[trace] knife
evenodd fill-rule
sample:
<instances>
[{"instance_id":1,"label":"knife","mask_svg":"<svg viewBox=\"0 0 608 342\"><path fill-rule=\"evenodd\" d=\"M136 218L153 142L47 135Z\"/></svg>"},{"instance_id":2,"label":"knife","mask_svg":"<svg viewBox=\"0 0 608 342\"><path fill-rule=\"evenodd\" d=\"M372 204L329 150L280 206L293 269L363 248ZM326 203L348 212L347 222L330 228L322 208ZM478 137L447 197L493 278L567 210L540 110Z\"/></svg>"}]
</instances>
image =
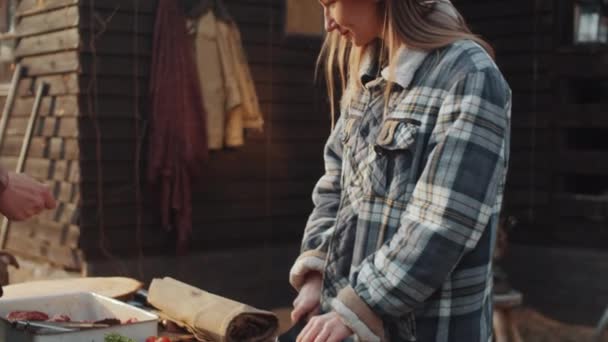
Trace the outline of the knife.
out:
<instances>
[{"instance_id":1,"label":"knife","mask_svg":"<svg viewBox=\"0 0 608 342\"><path fill-rule=\"evenodd\" d=\"M11 324L17 329L26 330L29 328L45 329L57 332L69 332L77 330L91 329L100 328L106 328L110 326L109 324L90 323L80 322L52 322L30 321L15 321Z\"/></svg>"},{"instance_id":2,"label":"knife","mask_svg":"<svg viewBox=\"0 0 608 342\"><path fill-rule=\"evenodd\" d=\"M279 336L277 340L279 342L295 342L297 338L300 333L305 327L307 323L305 319L303 318L297 322L288 330L284 333Z\"/></svg>"}]
</instances>

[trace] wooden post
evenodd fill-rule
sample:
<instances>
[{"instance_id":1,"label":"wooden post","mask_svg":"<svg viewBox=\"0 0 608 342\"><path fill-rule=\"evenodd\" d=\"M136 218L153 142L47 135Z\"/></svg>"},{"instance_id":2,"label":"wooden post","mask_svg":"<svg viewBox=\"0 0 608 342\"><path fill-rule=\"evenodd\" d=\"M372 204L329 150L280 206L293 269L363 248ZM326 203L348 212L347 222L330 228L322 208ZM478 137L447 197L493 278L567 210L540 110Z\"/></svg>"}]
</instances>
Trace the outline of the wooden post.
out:
<instances>
[{"instance_id":1,"label":"wooden post","mask_svg":"<svg viewBox=\"0 0 608 342\"><path fill-rule=\"evenodd\" d=\"M23 71L22 64L18 63L15 68L12 79L11 84L7 98L5 104L0 122L0 148L4 140L4 136L8 120L13 108L15 98L18 91L19 82L21 78Z\"/></svg>"},{"instance_id":2,"label":"wooden post","mask_svg":"<svg viewBox=\"0 0 608 342\"><path fill-rule=\"evenodd\" d=\"M47 87L47 83L41 82L37 88L35 99L24 138L16 170L17 174L23 172L27 155L31 141L33 131L36 120L38 116L42 99ZM8 238L9 226L9 220L4 216L0 230L0 249L5 249Z\"/></svg>"}]
</instances>

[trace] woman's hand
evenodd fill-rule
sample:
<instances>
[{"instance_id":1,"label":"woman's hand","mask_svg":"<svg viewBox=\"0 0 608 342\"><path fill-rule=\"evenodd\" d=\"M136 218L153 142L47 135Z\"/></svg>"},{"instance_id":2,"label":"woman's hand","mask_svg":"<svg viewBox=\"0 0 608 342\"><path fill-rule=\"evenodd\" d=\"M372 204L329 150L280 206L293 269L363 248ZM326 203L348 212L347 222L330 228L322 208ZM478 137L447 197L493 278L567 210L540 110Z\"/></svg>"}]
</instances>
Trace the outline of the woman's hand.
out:
<instances>
[{"instance_id":1,"label":"woman's hand","mask_svg":"<svg viewBox=\"0 0 608 342\"><path fill-rule=\"evenodd\" d=\"M320 312L320 302L322 283L322 277L320 273L316 272L311 272L308 276L298 295L293 303L294 308L291 314L291 318L294 323L299 321L304 317L308 319Z\"/></svg>"},{"instance_id":2,"label":"woman's hand","mask_svg":"<svg viewBox=\"0 0 608 342\"><path fill-rule=\"evenodd\" d=\"M352 335L353 331L345 325L339 315L335 312L331 312L320 316L313 317L298 336L296 342L339 342Z\"/></svg>"}]
</instances>

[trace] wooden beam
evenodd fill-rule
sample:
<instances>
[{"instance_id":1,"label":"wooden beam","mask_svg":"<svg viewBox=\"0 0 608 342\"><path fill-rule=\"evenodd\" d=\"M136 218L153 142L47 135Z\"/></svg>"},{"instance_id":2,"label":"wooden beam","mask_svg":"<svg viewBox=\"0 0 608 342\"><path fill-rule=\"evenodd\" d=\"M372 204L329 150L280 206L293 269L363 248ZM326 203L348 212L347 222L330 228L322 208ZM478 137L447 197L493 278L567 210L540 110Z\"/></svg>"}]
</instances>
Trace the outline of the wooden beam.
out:
<instances>
[{"instance_id":1,"label":"wooden beam","mask_svg":"<svg viewBox=\"0 0 608 342\"><path fill-rule=\"evenodd\" d=\"M59 117L45 116L37 119L35 125L35 132L36 136L47 137L53 137L76 138L79 136L79 118L75 117ZM10 118L6 134L8 136L22 136L27 128L28 120L22 117Z\"/></svg>"},{"instance_id":2,"label":"wooden beam","mask_svg":"<svg viewBox=\"0 0 608 342\"><path fill-rule=\"evenodd\" d=\"M127 105L127 108L131 108L135 102L135 96L137 86L138 90L138 94L142 99L147 100L149 85L147 75L146 74L134 81L133 75L113 76L98 75L94 78L90 75L83 75L80 80L81 89L78 91L83 94L87 94L87 89L91 84L95 84L96 93L100 102L104 102L108 100L115 101L116 97L120 97L124 101L130 101L130 105Z\"/></svg>"},{"instance_id":3,"label":"wooden beam","mask_svg":"<svg viewBox=\"0 0 608 342\"><path fill-rule=\"evenodd\" d=\"M80 66L79 53L76 51L70 51L47 55L25 57L21 59L22 64L27 68L27 75L32 76L56 74L74 72L80 72Z\"/></svg>"},{"instance_id":4,"label":"wooden beam","mask_svg":"<svg viewBox=\"0 0 608 342\"><path fill-rule=\"evenodd\" d=\"M256 89L258 93L259 99L262 102L272 102L273 104L288 103L294 106L298 105L311 104L318 93L313 87L302 85L293 85L277 86L270 84L257 84Z\"/></svg>"},{"instance_id":5,"label":"wooden beam","mask_svg":"<svg viewBox=\"0 0 608 342\"><path fill-rule=\"evenodd\" d=\"M33 77L26 77L21 80L19 84L19 95L26 97L33 96L36 88L39 83L42 82L49 84L49 96L54 96L78 94L79 92L79 79L77 73L70 73L68 74Z\"/></svg>"},{"instance_id":6,"label":"wooden beam","mask_svg":"<svg viewBox=\"0 0 608 342\"><path fill-rule=\"evenodd\" d=\"M277 47L269 48L267 38L266 40L260 39L260 42L244 45L244 49L247 56L248 62L252 63L286 67L314 68L318 53L305 50L290 49L282 47ZM310 77L314 76L311 72Z\"/></svg>"},{"instance_id":7,"label":"wooden beam","mask_svg":"<svg viewBox=\"0 0 608 342\"><path fill-rule=\"evenodd\" d=\"M302 222L306 219L302 217L278 217L273 219L231 220L202 223L195 227L191 239L192 248L207 251L211 248L224 249L231 249L247 245L254 246L266 243L280 243L288 241L296 243L300 242L303 229ZM144 249L147 253L163 253L159 251L165 250L170 253L176 247L171 239L171 234L157 224L142 227L145 237L142 242ZM136 232L133 226L123 226L121 227L113 227L105 231L108 243L107 247L122 254L133 255L138 251L133 244ZM98 227L92 227L86 232L91 232L81 239L81 247L87 251L87 255L97 252L99 241L97 231Z\"/></svg>"},{"instance_id":8,"label":"wooden beam","mask_svg":"<svg viewBox=\"0 0 608 342\"><path fill-rule=\"evenodd\" d=\"M516 203L522 206L528 207L532 205L537 206L546 206L550 204L551 196L551 192L547 191L533 190L533 191L522 189L512 189L508 191L508 195L504 196L506 197L510 203Z\"/></svg>"},{"instance_id":9,"label":"wooden beam","mask_svg":"<svg viewBox=\"0 0 608 342\"><path fill-rule=\"evenodd\" d=\"M560 76L566 77L593 78L608 77L608 52L601 50L596 51L575 50L571 51L559 51L553 54L552 59L548 61L550 62L554 72Z\"/></svg>"},{"instance_id":10,"label":"wooden beam","mask_svg":"<svg viewBox=\"0 0 608 342\"><path fill-rule=\"evenodd\" d=\"M81 0L81 4L84 6L94 6L95 9L104 9L116 11L133 12L137 9L138 12L146 14L152 13L156 10L157 4L157 0L133 0L129 1L119 0L102 0L104 1L96 0Z\"/></svg>"},{"instance_id":11,"label":"wooden beam","mask_svg":"<svg viewBox=\"0 0 608 342\"><path fill-rule=\"evenodd\" d=\"M133 118L133 109L137 101L133 97L123 96L101 96L97 98L93 95L89 96L87 86L81 82L81 96L74 95L44 96L40 116L59 116L66 117L81 116L86 118L91 114L89 108L94 108L97 118L118 119L125 119L129 120ZM15 100L15 106L13 112L13 116L26 116L33 103L33 98L29 97L20 97ZM101 81L105 88L117 83L118 81L113 80L109 82ZM129 85L123 85L122 89L126 89ZM139 89L143 94L146 89ZM144 97L139 101L144 101ZM131 88L131 92L135 91Z\"/></svg>"},{"instance_id":12,"label":"wooden beam","mask_svg":"<svg viewBox=\"0 0 608 342\"><path fill-rule=\"evenodd\" d=\"M135 71L136 63L133 57L129 56L115 56L111 55L102 57L98 55L96 56L89 53L84 54L80 54L82 66L82 73L86 75L92 75L95 71L98 75L111 76L132 76ZM151 60L148 58L138 61L138 75L148 75L149 73Z\"/></svg>"},{"instance_id":13,"label":"wooden beam","mask_svg":"<svg viewBox=\"0 0 608 342\"><path fill-rule=\"evenodd\" d=\"M314 79L314 66L306 67L279 66L255 63L251 63L250 67L253 78L256 83L271 83L277 85L288 85L292 84L313 86L315 84Z\"/></svg>"},{"instance_id":14,"label":"wooden beam","mask_svg":"<svg viewBox=\"0 0 608 342\"><path fill-rule=\"evenodd\" d=\"M557 212L560 217L577 217L582 219L585 218L591 220L608 222L608 195L589 195L565 193L560 193L556 195L556 207L558 208Z\"/></svg>"},{"instance_id":15,"label":"wooden beam","mask_svg":"<svg viewBox=\"0 0 608 342\"><path fill-rule=\"evenodd\" d=\"M42 14L23 17L17 22L15 30L19 36L37 35L69 28L77 27L79 22L79 8L76 6L62 8Z\"/></svg>"},{"instance_id":16,"label":"wooden beam","mask_svg":"<svg viewBox=\"0 0 608 342\"><path fill-rule=\"evenodd\" d=\"M46 241L37 241L32 239L28 236L20 236L19 232L15 230L16 234L12 234L9 238L6 250L11 253L18 256L23 256L46 262L73 270L80 270L83 263L81 252L76 249L68 247L52 245Z\"/></svg>"},{"instance_id":17,"label":"wooden beam","mask_svg":"<svg viewBox=\"0 0 608 342\"><path fill-rule=\"evenodd\" d=\"M133 35L136 29L139 34L146 35L151 35L153 32L155 17L155 13L139 13L137 17L137 27L135 27L135 13L131 12L115 11L111 9L102 9L98 8L93 12L86 8L80 12L80 27L82 30L99 32L101 29L105 32L113 33L120 32L129 35Z\"/></svg>"},{"instance_id":18,"label":"wooden beam","mask_svg":"<svg viewBox=\"0 0 608 342\"><path fill-rule=\"evenodd\" d=\"M194 189L192 202L196 205L203 205L212 200L224 203L228 206L230 201L257 201L262 202L266 199L272 200L295 199L303 200L312 203L311 198L312 191L316 180L300 181L301 180L253 181L238 180L236 181L224 181L211 183L199 189ZM117 210L124 212L132 209L125 208L133 205L135 184L127 182L104 183L104 197L108 200L104 201L110 213ZM84 183L78 188L82 190L82 206L86 209L94 208L97 204L97 182L91 181ZM142 189L144 193L144 207L154 206L156 201L148 187L144 185Z\"/></svg>"},{"instance_id":19,"label":"wooden beam","mask_svg":"<svg viewBox=\"0 0 608 342\"><path fill-rule=\"evenodd\" d=\"M559 170L563 173L568 173L580 175L606 175L608 172L608 156L606 151L601 150L595 151L591 151L567 149L563 149L560 153L560 157Z\"/></svg>"},{"instance_id":20,"label":"wooden beam","mask_svg":"<svg viewBox=\"0 0 608 342\"><path fill-rule=\"evenodd\" d=\"M55 197L59 201L69 203L79 203L75 200L81 196L79 196L80 190L80 184L63 181L48 181L44 183L46 183L51 189Z\"/></svg>"},{"instance_id":21,"label":"wooden beam","mask_svg":"<svg viewBox=\"0 0 608 342\"><path fill-rule=\"evenodd\" d=\"M554 34L552 33L540 33L536 35L529 35L513 36L501 37L493 39L490 42L495 48L497 55L515 53L528 52L532 55L537 53L541 54L551 53L554 48L552 40Z\"/></svg>"},{"instance_id":22,"label":"wooden beam","mask_svg":"<svg viewBox=\"0 0 608 342\"><path fill-rule=\"evenodd\" d=\"M294 124L301 122L316 122L325 127L329 132L331 125L329 106L325 104L325 94L318 94L316 99L311 103L307 105L302 105L294 106L287 103L282 103L264 102L260 103L261 109L265 119L272 122L283 121L291 122Z\"/></svg>"},{"instance_id":23,"label":"wooden beam","mask_svg":"<svg viewBox=\"0 0 608 342\"><path fill-rule=\"evenodd\" d=\"M74 183L79 181L79 176L80 168L78 160L55 160L43 158L29 158L25 164L25 173L42 182L61 181L73 182ZM17 163L17 158L13 157L3 157L3 163L7 168L15 166Z\"/></svg>"},{"instance_id":24,"label":"wooden beam","mask_svg":"<svg viewBox=\"0 0 608 342\"><path fill-rule=\"evenodd\" d=\"M42 102L40 112L40 116L78 116L80 113L78 96L69 95L67 96L44 96ZM13 111L13 116L25 116L31 109L33 105L33 98L29 97L21 97L16 99Z\"/></svg>"},{"instance_id":25,"label":"wooden beam","mask_svg":"<svg viewBox=\"0 0 608 342\"><path fill-rule=\"evenodd\" d=\"M16 15L18 17L29 16L38 14L49 11L68 7L78 5L80 2L80 0L46 0L42 1L38 0L23 0L19 2Z\"/></svg>"},{"instance_id":26,"label":"wooden beam","mask_svg":"<svg viewBox=\"0 0 608 342\"><path fill-rule=\"evenodd\" d=\"M13 229L19 231L18 236L29 236L34 240L47 242L54 246L60 246L77 249L80 235L80 230L78 226L70 224L66 224L53 220L54 212L46 211L41 216L26 221L18 222L14 222L12 225Z\"/></svg>"},{"instance_id":27,"label":"wooden beam","mask_svg":"<svg viewBox=\"0 0 608 342\"><path fill-rule=\"evenodd\" d=\"M104 56L103 59L108 57L104 55L121 56L129 56L132 60L134 56L139 56L143 64L148 65L152 54L152 38L148 35L135 35L132 31L131 33L121 32L112 32L104 31L100 34L96 32L85 31L81 30L80 33L82 42L81 51L87 52L92 54L94 53L98 56ZM134 49L137 44L137 50Z\"/></svg>"},{"instance_id":28,"label":"wooden beam","mask_svg":"<svg viewBox=\"0 0 608 342\"><path fill-rule=\"evenodd\" d=\"M77 50L80 46L80 34L78 28L70 28L70 29L23 38L18 42L15 51L15 56L18 58L28 56L53 53L54 52L64 52L68 50Z\"/></svg>"},{"instance_id":29,"label":"wooden beam","mask_svg":"<svg viewBox=\"0 0 608 342\"><path fill-rule=\"evenodd\" d=\"M536 11L545 12L551 11L553 7L553 0L540 0L536 2L532 2L524 0L514 0L509 2L499 1L472 2L456 4L456 7L468 21L474 21L478 19L489 20L504 17L515 17L536 12Z\"/></svg>"},{"instance_id":30,"label":"wooden beam","mask_svg":"<svg viewBox=\"0 0 608 342\"><path fill-rule=\"evenodd\" d=\"M76 225L78 220L79 204L72 203L66 202L59 202L56 208L42 212L39 216L39 221L49 221L61 226Z\"/></svg>"},{"instance_id":31,"label":"wooden beam","mask_svg":"<svg viewBox=\"0 0 608 342\"><path fill-rule=\"evenodd\" d=\"M483 20L473 21L469 23L473 32L480 34L486 38L493 39L502 36L511 36L524 34L547 33L553 32L554 28L553 17L553 13L549 12L543 12L539 13L529 13L515 17L510 17L494 18L491 20ZM513 25L515 21L517 24Z\"/></svg>"},{"instance_id":32,"label":"wooden beam","mask_svg":"<svg viewBox=\"0 0 608 342\"><path fill-rule=\"evenodd\" d=\"M558 124L561 127L588 127L603 128L608 127L608 108L608 104L564 104L554 109L554 115L556 115Z\"/></svg>"}]
</instances>

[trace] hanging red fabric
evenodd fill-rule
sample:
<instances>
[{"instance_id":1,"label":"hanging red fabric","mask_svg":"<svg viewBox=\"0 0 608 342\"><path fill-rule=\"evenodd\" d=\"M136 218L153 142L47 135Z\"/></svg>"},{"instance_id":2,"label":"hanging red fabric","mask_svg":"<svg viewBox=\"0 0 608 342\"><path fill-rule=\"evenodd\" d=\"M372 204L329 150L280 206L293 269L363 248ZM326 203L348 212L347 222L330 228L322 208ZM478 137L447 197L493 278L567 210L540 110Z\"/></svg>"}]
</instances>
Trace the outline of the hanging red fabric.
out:
<instances>
[{"instance_id":1,"label":"hanging red fabric","mask_svg":"<svg viewBox=\"0 0 608 342\"><path fill-rule=\"evenodd\" d=\"M192 186L200 181L205 163L208 157L206 129L206 116L202 103L201 93L191 40L186 31L186 20L177 0L159 0L156 16L153 44L153 51L150 81L151 108L149 152L148 180L159 189L162 222L164 227L177 230L178 253L184 253L192 228Z\"/></svg>"}]
</instances>

